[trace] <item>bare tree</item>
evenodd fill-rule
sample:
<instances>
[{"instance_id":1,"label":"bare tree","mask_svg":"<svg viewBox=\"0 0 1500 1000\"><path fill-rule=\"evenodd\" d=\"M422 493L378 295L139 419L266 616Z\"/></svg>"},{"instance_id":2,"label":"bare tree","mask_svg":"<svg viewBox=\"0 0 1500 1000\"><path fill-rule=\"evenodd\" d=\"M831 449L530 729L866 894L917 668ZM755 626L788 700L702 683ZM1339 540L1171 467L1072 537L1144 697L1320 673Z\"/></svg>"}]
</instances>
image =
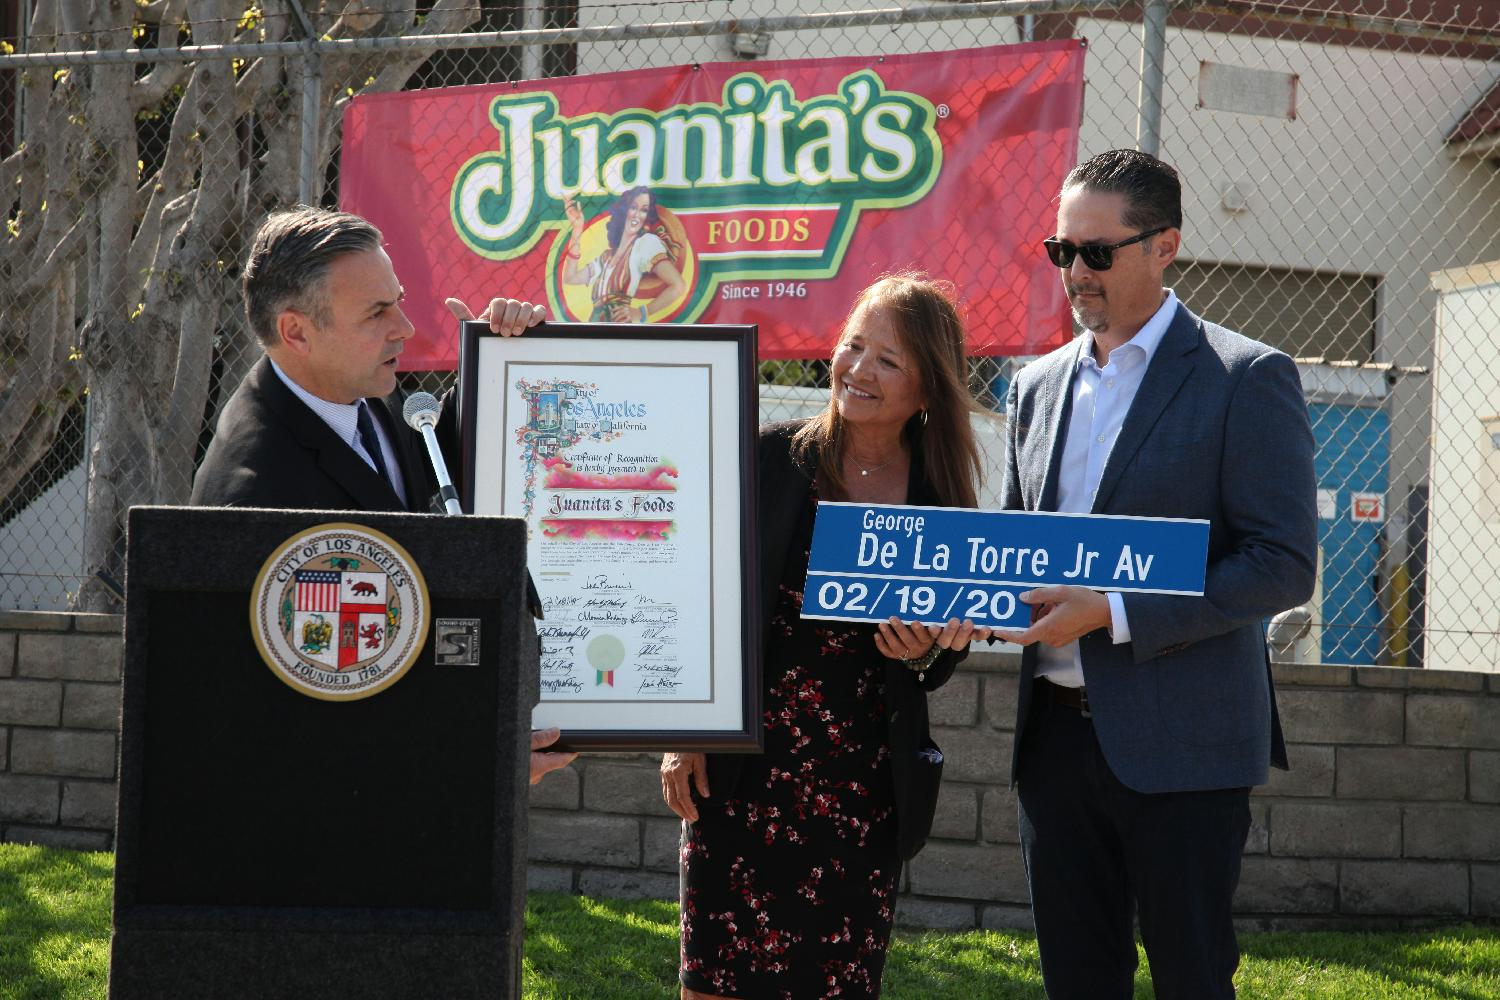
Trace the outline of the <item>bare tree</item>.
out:
<instances>
[{"instance_id":1,"label":"bare tree","mask_svg":"<svg viewBox=\"0 0 1500 1000\"><path fill-rule=\"evenodd\" d=\"M267 212L296 201L303 118L303 56L78 65L23 73L24 144L0 165L0 184L13 193L0 253L0 496L11 492L49 447L68 402L87 391L91 404L84 585L77 604L85 610L108 610L113 598L92 579L100 569L121 576L125 512L135 504L184 502L189 493L197 443L210 420L211 377L216 362L231 388L258 355L242 317L237 276L249 236ZM277 0L248 8L242 0L37 0L29 38L31 52L132 48L154 34L158 47L305 39L294 9ZM408 0L358 0L303 6L314 31L327 38L460 32L481 14L477 0L439 0L420 21ZM426 58L426 53L320 57L318 177L322 178L338 142L344 104L357 92L400 89ZM168 128L159 167L144 177L137 124L143 118L162 120Z\"/></svg>"}]
</instances>

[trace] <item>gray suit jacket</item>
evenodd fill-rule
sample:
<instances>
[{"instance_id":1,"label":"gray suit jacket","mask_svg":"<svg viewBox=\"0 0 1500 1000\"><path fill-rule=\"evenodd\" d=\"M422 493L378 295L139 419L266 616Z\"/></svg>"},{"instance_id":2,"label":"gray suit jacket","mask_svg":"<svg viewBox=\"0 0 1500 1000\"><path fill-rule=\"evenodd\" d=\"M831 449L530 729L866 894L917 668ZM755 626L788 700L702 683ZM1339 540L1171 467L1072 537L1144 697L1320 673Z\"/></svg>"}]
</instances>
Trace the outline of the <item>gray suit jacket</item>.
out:
<instances>
[{"instance_id":1,"label":"gray suit jacket","mask_svg":"<svg viewBox=\"0 0 1500 1000\"><path fill-rule=\"evenodd\" d=\"M1081 637L1081 659L1097 738L1111 769L1126 786L1146 793L1253 786L1268 780L1268 764L1287 767L1264 635L1264 620L1311 597L1316 573L1317 524L1311 428L1296 366L1286 355L1199 318L1180 305L1139 387L1105 466L1092 509L1093 513L1207 519L1211 524L1204 596L1133 594L1123 596L1132 641L1115 646L1105 629ZM1077 343L1059 349L1018 372L1007 397L1008 444L1002 496L1006 509L1055 510L1062 448L1070 412ZM1017 773L1037 652L1029 646L1023 655L1012 777Z\"/></svg>"}]
</instances>

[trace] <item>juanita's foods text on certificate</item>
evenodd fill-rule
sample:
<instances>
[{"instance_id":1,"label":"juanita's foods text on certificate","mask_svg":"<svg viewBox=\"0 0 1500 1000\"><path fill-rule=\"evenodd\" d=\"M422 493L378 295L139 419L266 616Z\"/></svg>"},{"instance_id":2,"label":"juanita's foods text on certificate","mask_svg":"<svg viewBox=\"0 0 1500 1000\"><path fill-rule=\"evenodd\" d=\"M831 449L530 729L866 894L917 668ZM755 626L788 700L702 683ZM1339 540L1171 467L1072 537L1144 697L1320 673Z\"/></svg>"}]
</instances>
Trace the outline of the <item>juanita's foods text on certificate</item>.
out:
<instances>
[{"instance_id":1,"label":"juanita's foods text on certificate","mask_svg":"<svg viewBox=\"0 0 1500 1000\"><path fill-rule=\"evenodd\" d=\"M505 365L506 447L513 449L504 486L506 511L526 518L529 531L528 562L542 599L545 619L539 623L542 701L706 701L712 699L712 510L710 374L707 365L649 366L649 371L629 364L536 364L513 362Z\"/></svg>"}]
</instances>

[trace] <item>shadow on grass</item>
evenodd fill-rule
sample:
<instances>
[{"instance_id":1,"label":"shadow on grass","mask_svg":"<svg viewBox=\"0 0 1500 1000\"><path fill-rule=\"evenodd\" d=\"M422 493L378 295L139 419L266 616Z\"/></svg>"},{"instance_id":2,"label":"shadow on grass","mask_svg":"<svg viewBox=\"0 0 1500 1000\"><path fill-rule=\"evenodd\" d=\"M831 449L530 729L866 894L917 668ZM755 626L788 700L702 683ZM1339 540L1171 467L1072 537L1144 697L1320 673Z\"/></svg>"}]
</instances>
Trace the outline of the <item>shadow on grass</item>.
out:
<instances>
[{"instance_id":1,"label":"shadow on grass","mask_svg":"<svg viewBox=\"0 0 1500 1000\"><path fill-rule=\"evenodd\" d=\"M524 988L526 1000L627 1000L676 996L677 989L678 946L678 911L676 902L650 901L595 900L586 897L536 893L527 897Z\"/></svg>"},{"instance_id":2,"label":"shadow on grass","mask_svg":"<svg viewBox=\"0 0 1500 1000\"><path fill-rule=\"evenodd\" d=\"M898 932L894 937L883 980L883 1000L931 1000L936 997L962 997L977 1000L1045 1000L1035 939L1031 934L1004 931L976 932Z\"/></svg>"},{"instance_id":3,"label":"shadow on grass","mask_svg":"<svg viewBox=\"0 0 1500 1000\"><path fill-rule=\"evenodd\" d=\"M1247 933L1240 936L1244 959L1237 981L1243 1000L1365 1000L1376 997L1433 1000L1493 1000L1500 997L1500 927L1462 925L1403 932L1354 933L1310 932ZM103 1000L108 969L112 856L0 843L0 1000ZM676 997L678 915L675 902L602 900L537 892L527 902L524 980L526 1000L629 1000ZM958 933L897 933L886 968L884 1000L931 1000L950 997L980 1000L1041 1000L1043 996L1035 937L1023 932L974 932ZM1152 997L1144 962L1136 977L1136 998Z\"/></svg>"},{"instance_id":4,"label":"shadow on grass","mask_svg":"<svg viewBox=\"0 0 1500 1000\"><path fill-rule=\"evenodd\" d=\"M0 1000L52 1000L103 997L107 978L113 855L105 853L86 853L10 844L0 845Z\"/></svg>"},{"instance_id":5,"label":"shadow on grass","mask_svg":"<svg viewBox=\"0 0 1500 1000\"><path fill-rule=\"evenodd\" d=\"M524 994L527 1000L620 1000L677 996L678 912L675 902L630 902L541 893L530 896L527 909ZM885 1000L931 1000L937 996L978 1000L1042 1000L1043 996L1035 939L1028 934L975 932L966 934L899 932L893 941L883 980Z\"/></svg>"},{"instance_id":6,"label":"shadow on grass","mask_svg":"<svg viewBox=\"0 0 1500 1000\"><path fill-rule=\"evenodd\" d=\"M1240 942L1245 962L1270 979L1272 969L1282 968L1291 976L1295 970L1320 970L1332 984L1348 984L1339 996L1382 995L1365 991L1397 986L1406 995L1457 1000L1492 1000L1500 995L1500 939L1494 927L1461 925L1398 933L1273 932L1241 935Z\"/></svg>"}]
</instances>

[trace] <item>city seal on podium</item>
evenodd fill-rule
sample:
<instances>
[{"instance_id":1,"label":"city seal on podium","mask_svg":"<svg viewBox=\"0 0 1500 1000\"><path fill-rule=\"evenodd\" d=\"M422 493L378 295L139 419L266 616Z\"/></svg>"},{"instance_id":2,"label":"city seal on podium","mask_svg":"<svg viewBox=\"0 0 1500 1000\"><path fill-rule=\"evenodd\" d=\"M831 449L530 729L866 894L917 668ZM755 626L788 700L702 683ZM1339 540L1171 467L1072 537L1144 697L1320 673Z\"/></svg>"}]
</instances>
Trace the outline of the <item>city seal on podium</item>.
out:
<instances>
[{"instance_id":1,"label":"city seal on podium","mask_svg":"<svg viewBox=\"0 0 1500 1000\"><path fill-rule=\"evenodd\" d=\"M274 550L262 566L252 590L250 612L252 634L264 660L278 678L300 693L323 700L358 700L373 695L398 681L420 654L427 637L430 618L429 594L422 574L405 549L383 533L353 523L327 523L299 532Z\"/></svg>"}]
</instances>

